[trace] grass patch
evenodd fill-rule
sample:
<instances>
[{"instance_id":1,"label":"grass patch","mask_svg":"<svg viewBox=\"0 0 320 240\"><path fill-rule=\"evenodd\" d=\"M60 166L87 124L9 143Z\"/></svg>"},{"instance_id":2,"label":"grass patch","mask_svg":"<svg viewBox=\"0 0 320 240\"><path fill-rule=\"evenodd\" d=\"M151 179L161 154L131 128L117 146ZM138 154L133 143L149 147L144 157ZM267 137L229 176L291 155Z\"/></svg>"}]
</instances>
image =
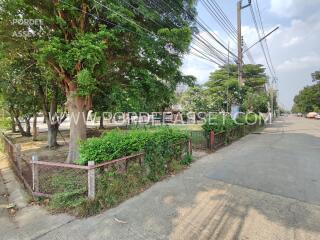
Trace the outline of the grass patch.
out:
<instances>
[{"instance_id":1,"label":"grass patch","mask_svg":"<svg viewBox=\"0 0 320 240\"><path fill-rule=\"evenodd\" d=\"M88 139L80 144L80 157L77 163L82 165L86 165L90 161L94 161L98 163L109 161L122 157L131 155L131 154L144 151L146 147L152 143L156 143L156 145L161 145L166 144L169 140L172 144L184 141L186 141L189 137L186 131L179 130L175 128L167 127L159 127L161 128L143 129L136 129L128 131L113 130L104 134L101 137Z\"/></svg>"},{"instance_id":2,"label":"grass patch","mask_svg":"<svg viewBox=\"0 0 320 240\"><path fill-rule=\"evenodd\" d=\"M96 214L105 209L111 208L119 204L129 198L143 191L155 182L180 171L192 162L192 157L186 154L188 135L186 132L176 129L166 127L147 130L143 129L132 130L125 133L122 131L112 131L103 135L102 137L89 139L81 144L81 158L79 164L86 164L88 160L95 159L97 163L125 156L138 151L144 151L144 164L140 165L137 160L131 160L128 164L127 170L123 173L124 167L120 164L109 168L105 170L101 169L96 169L96 196L94 200L87 199L87 180L86 170L82 175L78 171L68 170L58 170L44 175L40 182L42 192L55 193L49 203L49 207L56 212L68 212L80 217L84 217Z\"/></svg>"},{"instance_id":3,"label":"grass patch","mask_svg":"<svg viewBox=\"0 0 320 240\"><path fill-rule=\"evenodd\" d=\"M128 169L126 173L119 173L114 170L108 171L100 170L96 170L96 197L93 201L86 197L87 192L85 188L79 188L73 184L77 181L70 176L62 175L59 178L52 181L51 186L59 186L59 188L65 187L64 191L53 195L53 196L49 203L49 207L54 213L63 212L67 212L78 217L87 217L97 214L106 209L114 207L126 200L142 192L151 186L155 182L164 178L170 175L175 174L182 170L191 163L192 157L186 154L181 161L175 160L169 162L164 171L158 178L154 178L150 177L150 168L147 164L141 167L139 163L133 163L129 164Z\"/></svg>"},{"instance_id":4,"label":"grass patch","mask_svg":"<svg viewBox=\"0 0 320 240\"><path fill-rule=\"evenodd\" d=\"M40 175L39 177L40 189L42 192L50 194L53 193L67 192L72 191L76 189L86 189L87 179L87 172L84 170L69 169L57 168L56 169L50 168L46 171L44 168L43 171L40 167Z\"/></svg>"},{"instance_id":5,"label":"grass patch","mask_svg":"<svg viewBox=\"0 0 320 240\"><path fill-rule=\"evenodd\" d=\"M10 118L4 117L0 117L0 130L3 130L4 131L9 129L10 127Z\"/></svg>"}]
</instances>

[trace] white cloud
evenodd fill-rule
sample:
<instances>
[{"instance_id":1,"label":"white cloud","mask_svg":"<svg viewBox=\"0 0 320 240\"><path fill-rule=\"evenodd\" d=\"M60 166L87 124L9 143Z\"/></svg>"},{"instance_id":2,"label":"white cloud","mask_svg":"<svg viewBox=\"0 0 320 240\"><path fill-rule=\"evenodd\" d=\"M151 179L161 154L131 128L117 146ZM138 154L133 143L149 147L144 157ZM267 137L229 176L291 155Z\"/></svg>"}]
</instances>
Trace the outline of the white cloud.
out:
<instances>
[{"instance_id":1,"label":"white cloud","mask_svg":"<svg viewBox=\"0 0 320 240\"><path fill-rule=\"evenodd\" d=\"M278 84L279 88L280 100L289 110L293 103L293 98L303 87L312 83L310 74L316 70L320 70L320 50L319 46L320 32L320 0L271 0L271 15L266 13L263 17L265 24L273 22L276 15L290 18L285 20L286 25L280 25L280 30L273 33L267 38L271 56L278 76L279 82ZM197 77L199 82L205 82L208 78L209 74L217 67L210 63L192 56L187 56L184 62L184 65L182 69L184 73L191 74ZM257 41L258 37L255 29L253 25L242 27L244 37L248 46ZM260 45L258 44L250 51L256 62L266 65ZM273 29L274 26L265 26L266 33ZM225 37L224 42L228 41ZM232 48L236 47L232 44Z\"/></svg>"},{"instance_id":2,"label":"white cloud","mask_svg":"<svg viewBox=\"0 0 320 240\"><path fill-rule=\"evenodd\" d=\"M294 17L304 17L309 15L307 14L313 14L315 10L318 10L319 4L319 0L271 0L271 7L270 11L276 14L281 17L289 17L287 18Z\"/></svg>"},{"instance_id":3,"label":"white cloud","mask_svg":"<svg viewBox=\"0 0 320 240\"><path fill-rule=\"evenodd\" d=\"M280 96L280 100L289 110L293 103L293 97L305 86L311 84L311 78L310 74L314 71L320 69L320 50L319 46L320 32L320 13L316 13L315 10L306 13L304 9L296 9L292 5L297 1L277 1L271 0L275 12L276 3L279 10L277 14L280 14L280 10L287 13L288 16L302 16L298 18L291 18L288 26L280 25L280 29L267 38L274 67L275 67L279 81L278 83ZM266 65L260 45L256 45L251 52L256 62ZM247 41L255 41L256 35L254 26L243 27L244 36ZM313 9L320 10L320 1L309 1L305 0L307 6L313 5ZM272 29L266 29L267 33ZM268 22L267 18L264 22Z\"/></svg>"},{"instance_id":4,"label":"white cloud","mask_svg":"<svg viewBox=\"0 0 320 240\"><path fill-rule=\"evenodd\" d=\"M294 45L302 41L304 39L301 37L295 37L291 38L288 42L283 43L283 47L289 47Z\"/></svg>"},{"instance_id":5,"label":"white cloud","mask_svg":"<svg viewBox=\"0 0 320 240\"><path fill-rule=\"evenodd\" d=\"M292 58L285 61L277 67L277 70L285 72L284 71L290 72L293 71L299 71L303 70L307 68L315 68L320 67L320 56L313 54L315 55L311 55L305 56Z\"/></svg>"},{"instance_id":6,"label":"white cloud","mask_svg":"<svg viewBox=\"0 0 320 240\"><path fill-rule=\"evenodd\" d=\"M218 69L218 65L212 62L208 61L190 54L184 57L183 65L181 69L184 74L188 75L192 75L196 77L198 83L203 83L207 81L210 74L212 72L217 69ZM215 43L211 35L209 34L211 34L220 40L223 39L223 38L218 31L214 31L209 33L205 32L200 32L199 35L205 42L210 43L210 47L213 46L219 50L223 52L226 52L226 50L222 48L219 44ZM230 43L230 49L234 51L235 46L229 39ZM191 53L193 53L197 55L202 56L201 54L194 50L191 50ZM201 51L205 53L207 55L211 53L209 52L204 52L205 47L201 47ZM200 48L199 48L192 44L192 46L200 50ZM228 42L228 38L227 40L224 40L224 42ZM199 45L199 42L196 44Z\"/></svg>"},{"instance_id":7,"label":"white cloud","mask_svg":"<svg viewBox=\"0 0 320 240\"><path fill-rule=\"evenodd\" d=\"M191 55L187 55L184 59L184 64L181 69L184 74L187 75L192 75L196 77L198 83L203 83L207 81L210 74L212 72L217 69L217 65L214 64L200 58Z\"/></svg>"}]
</instances>

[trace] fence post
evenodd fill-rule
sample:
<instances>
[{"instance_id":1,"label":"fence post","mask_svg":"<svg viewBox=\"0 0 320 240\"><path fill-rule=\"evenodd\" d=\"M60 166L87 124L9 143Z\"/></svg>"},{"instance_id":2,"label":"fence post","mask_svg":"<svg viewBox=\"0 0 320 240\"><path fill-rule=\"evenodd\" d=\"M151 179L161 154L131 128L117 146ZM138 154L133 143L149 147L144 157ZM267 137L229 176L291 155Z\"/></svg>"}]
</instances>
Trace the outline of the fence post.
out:
<instances>
[{"instance_id":1,"label":"fence post","mask_svg":"<svg viewBox=\"0 0 320 240\"><path fill-rule=\"evenodd\" d=\"M38 160L38 156L39 155L36 154L32 155L32 176L33 186L32 190L35 192L39 192L39 170L37 162Z\"/></svg>"},{"instance_id":2,"label":"fence post","mask_svg":"<svg viewBox=\"0 0 320 240\"><path fill-rule=\"evenodd\" d=\"M139 158L139 162L140 166L143 166L144 164L144 154L142 154Z\"/></svg>"},{"instance_id":3,"label":"fence post","mask_svg":"<svg viewBox=\"0 0 320 240\"><path fill-rule=\"evenodd\" d=\"M95 168L90 168L88 171L88 196L90 199L94 199L95 197ZM95 165L94 161L89 161L88 164L89 168L90 167Z\"/></svg>"},{"instance_id":4,"label":"fence post","mask_svg":"<svg viewBox=\"0 0 320 240\"><path fill-rule=\"evenodd\" d=\"M192 141L191 137L188 141L188 154L191 155L192 155Z\"/></svg>"},{"instance_id":5,"label":"fence post","mask_svg":"<svg viewBox=\"0 0 320 240\"><path fill-rule=\"evenodd\" d=\"M22 162L21 155L21 146L20 144L16 144L15 147L15 158L19 172L20 176L22 173L22 164L21 160Z\"/></svg>"},{"instance_id":6,"label":"fence post","mask_svg":"<svg viewBox=\"0 0 320 240\"><path fill-rule=\"evenodd\" d=\"M210 136L210 150L212 151L214 148L214 132L212 129L210 132L209 138Z\"/></svg>"}]
</instances>

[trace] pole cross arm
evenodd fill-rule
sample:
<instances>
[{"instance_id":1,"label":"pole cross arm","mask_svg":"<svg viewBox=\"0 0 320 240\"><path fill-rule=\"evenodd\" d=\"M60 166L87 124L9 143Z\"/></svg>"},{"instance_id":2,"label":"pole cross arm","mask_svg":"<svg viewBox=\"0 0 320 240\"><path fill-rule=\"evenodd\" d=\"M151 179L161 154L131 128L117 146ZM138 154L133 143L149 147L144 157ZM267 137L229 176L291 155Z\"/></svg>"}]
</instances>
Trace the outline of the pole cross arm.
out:
<instances>
[{"instance_id":1,"label":"pole cross arm","mask_svg":"<svg viewBox=\"0 0 320 240\"><path fill-rule=\"evenodd\" d=\"M249 7L251 4L251 0L248 0L248 4L243 6L241 6L241 10L242 9ZM241 2L242 2L242 1L241 0Z\"/></svg>"},{"instance_id":2,"label":"pole cross arm","mask_svg":"<svg viewBox=\"0 0 320 240\"><path fill-rule=\"evenodd\" d=\"M260 42L265 39L274 32L279 29L279 26L277 26L277 27L267 34L262 38L248 48L247 48L242 52L244 53L251 49L253 47Z\"/></svg>"}]
</instances>

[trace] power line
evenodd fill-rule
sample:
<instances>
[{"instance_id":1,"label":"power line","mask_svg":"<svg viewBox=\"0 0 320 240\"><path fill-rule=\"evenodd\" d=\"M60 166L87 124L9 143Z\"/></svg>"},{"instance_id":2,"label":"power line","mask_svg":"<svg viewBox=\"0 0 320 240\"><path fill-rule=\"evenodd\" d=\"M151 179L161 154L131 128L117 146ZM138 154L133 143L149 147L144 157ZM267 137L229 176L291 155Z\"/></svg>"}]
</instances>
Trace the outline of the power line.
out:
<instances>
[{"instance_id":1,"label":"power line","mask_svg":"<svg viewBox=\"0 0 320 240\"><path fill-rule=\"evenodd\" d=\"M202 58L206 58L205 59L210 61L218 65L219 66L221 66L221 63L219 63L215 60L209 57L205 54L196 48L192 46L191 47L191 48L203 56ZM193 54L195 53L190 53Z\"/></svg>"},{"instance_id":2,"label":"power line","mask_svg":"<svg viewBox=\"0 0 320 240\"><path fill-rule=\"evenodd\" d=\"M98 16L87 11L84 11L84 10L77 7L68 3L63 0L59 0L63 3L69 6L69 7L73 7L74 8L77 10L89 15L89 16L93 17L94 21L99 20L106 23L110 25L113 25L113 27L118 27L132 33L139 35L143 37L145 37L145 35L143 35L135 31L133 31L120 25L121 24L117 24L110 21L102 18Z\"/></svg>"},{"instance_id":3,"label":"power line","mask_svg":"<svg viewBox=\"0 0 320 240\"><path fill-rule=\"evenodd\" d=\"M221 63L225 64L226 62L225 58L226 54L222 52L206 41L203 37L199 35L195 35L195 39L199 41L193 44L196 46L191 46L191 50L192 49L201 54L203 59L210 61L221 66ZM148 34L143 34L136 31L133 31L120 25L104 19L96 15L78 8L75 6L61 0L65 4L74 8L79 11L83 12L94 18L94 20L99 20L105 22L110 25L114 27L118 27L130 32L134 33L143 37L147 36L153 38L153 39L157 38L161 39L161 37L156 35L155 33L141 26L132 20L128 18L97 1L93 0L97 4L105 8L134 25L140 29L145 33L146 32L151 34L151 36ZM200 26L212 37L214 37L206 28L203 23L197 21ZM183 10L190 16L190 12L189 12L184 9ZM153 23L160 24L155 21L150 19ZM134 8L131 4L129 5ZM215 40L220 41L215 38Z\"/></svg>"},{"instance_id":4,"label":"power line","mask_svg":"<svg viewBox=\"0 0 320 240\"><path fill-rule=\"evenodd\" d=\"M235 41L236 41L236 36L233 31L232 27L222 18L221 18L220 14L216 12L216 10L211 3L206 1L207 0L200 0L200 1L212 17L216 19L218 23L231 38L232 39Z\"/></svg>"},{"instance_id":5,"label":"power line","mask_svg":"<svg viewBox=\"0 0 320 240\"><path fill-rule=\"evenodd\" d=\"M112 12L117 15L121 17L127 21L146 31L147 32L151 33L153 35L155 34L151 31L141 26L132 20L124 16L118 12L113 10L105 5L104 5L101 3L95 0L92 0L96 3Z\"/></svg>"},{"instance_id":6,"label":"power line","mask_svg":"<svg viewBox=\"0 0 320 240\"><path fill-rule=\"evenodd\" d=\"M231 39L233 41L237 44L237 31L236 29L222 9L219 5L215 0L211 1L205 0L200 0L211 16L216 19L218 23L226 33ZM254 63L254 60L252 56L248 50L246 54L250 62ZM247 49L247 45L244 41L244 49Z\"/></svg>"},{"instance_id":7,"label":"power line","mask_svg":"<svg viewBox=\"0 0 320 240\"><path fill-rule=\"evenodd\" d=\"M174 2L175 6L176 7L177 7L187 14L190 18L194 20L200 28L204 31L215 41L224 49L229 52L229 53L235 57L237 56L227 48L223 42L219 40L217 36L214 36L214 33L208 29L208 27L205 23L199 16L196 18L187 10L183 8L185 7L181 5L177 2ZM166 1L166 0L161 1L166 4L166 5L170 7Z\"/></svg>"},{"instance_id":8,"label":"power line","mask_svg":"<svg viewBox=\"0 0 320 240\"><path fill-rule=\"evenodd\" d=\"M194 38L193 42L194 41L190 46L194 45L193 48L198 47L197 51L203 51L202 54L207 56L208 59L208 55L210 55L210 59L215 58L220 61L225 63L226 61L226 54L222 52L215 47L211 44L202 36L198 34L193 33ZM189 17L194 19L200 26L209 36L214 38L215 42L216 41L216 37L212 35L205 25L205 23L199 22L202 20L199 20L195 19L191 16L191 13L184 9L183 8L183 12L186 13ZM175 11L178 13L177 9L175 7L174 9L167 4L167 2L163 1L170 9L165 9L168 10L166 11L171 10L170 12ZM133 6L129 3L125 1L125 3L133 8L140 13L143 14L140 10ZM163 6L157 5L152 5L157 7L160 11L164 9ZM160 26L163 26L158 22L152 21L155 23ZM171 26L176 27L172 22L171 21Z\"/></svg>"},{"instance_id":9,"label":"power line","mask_svg":"<svg viewBox=\"0 0 320 240\"><path fill-rule=\"evenodd\" d=\"M258 36L259 40L260 39L262 38L260 32L257 22L254 11L252 5L250 5L250 10L253 20ZM270 65L269 62L265 49L261 41L260 43L262 50L264 56L269 70L271 75L273 76L271 77L275 77L272 70Z\"/></svg>"},{"instance_id":10,"label":"power line","mask_svg":"<svg viewBox=\"0 0 320 240\"><path fill-rule=\"evenodd\" d=\"M199 35L193 33L194 37L194 41L191 45L192 48L198 47L197 49L198 51L202 51L201 53L207 57L204 59L210 59L211 63L213 59L217 59L218 61L225 62L225 59L223 59L227 56L222 52L215 48L215 47L205 40L205 38ZM140 10L132 5L128 2L126 1L122 1L129 6L135 10L133 11L139 12L140 14L144 14ZM160 23L153 20L151 21L161 27L163 27L164 26ZM164 9L163 6L158 5L154 5L152 6L157 6L158 10L160 8L162 9L160 11ZM176 26L170 20L171 26L171 27L175 28ZM170 13L174 10L172 9L171 9ZM157 13L159 13L160 14L161 13L157 11Z\"/></svg>"},{"instance_id":11,"label":"power line","mask_svg":"<svg viewBox=\"0 0 320 240\"><path fill-rule=\"evenodd\" d=\"M256 4L257 11L258 13L258 17L262 31L264 37L265 35L265 33L263 24L261 15L259 5L258 0L255 0ZM277 75L275 71L274 65L273 65L271 57L269 48L267 40L265 39L264 41L266 45L266 48L267 52L270 62L273 73L276 78L277 78L276 75Z\"/></svg>"}]
</instances>

